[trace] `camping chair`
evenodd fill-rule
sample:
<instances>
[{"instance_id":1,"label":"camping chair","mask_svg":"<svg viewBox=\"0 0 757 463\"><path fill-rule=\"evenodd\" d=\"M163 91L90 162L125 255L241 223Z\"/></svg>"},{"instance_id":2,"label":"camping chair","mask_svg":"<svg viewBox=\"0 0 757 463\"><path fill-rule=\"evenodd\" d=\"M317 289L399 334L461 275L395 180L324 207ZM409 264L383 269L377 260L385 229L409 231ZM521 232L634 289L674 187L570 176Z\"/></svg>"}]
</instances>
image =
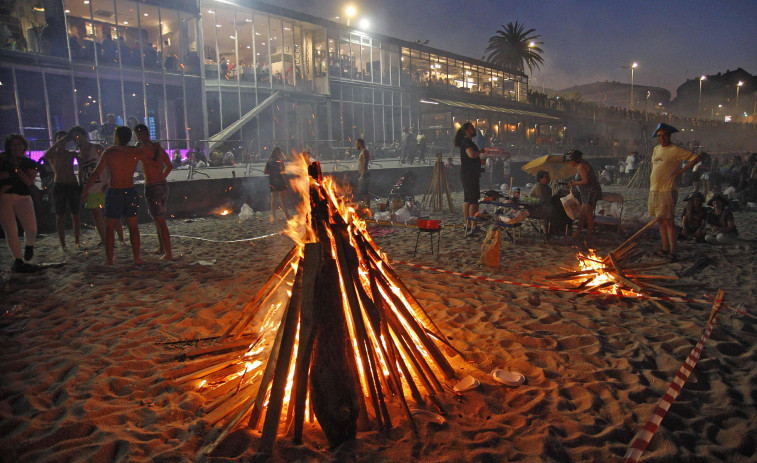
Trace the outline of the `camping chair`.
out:
<instances>
[{"instance_id":1,"label":"camping chair","mask_svg":"<svg viewBox=\"0 0 757 463\"><path fill-rule=\"evenodd\" d=\"M615 228L616 234L620 234L622 220L622 216L624 208L624 199L622 195L618 193L603 192L602 197L597 203L595 209L594 222L595 228L597 231L601 228ZM612 204L620 204L620 210L618 216L611 215ZM601 213L597 213L598 209Z\"/></svg>"}]
</instances>

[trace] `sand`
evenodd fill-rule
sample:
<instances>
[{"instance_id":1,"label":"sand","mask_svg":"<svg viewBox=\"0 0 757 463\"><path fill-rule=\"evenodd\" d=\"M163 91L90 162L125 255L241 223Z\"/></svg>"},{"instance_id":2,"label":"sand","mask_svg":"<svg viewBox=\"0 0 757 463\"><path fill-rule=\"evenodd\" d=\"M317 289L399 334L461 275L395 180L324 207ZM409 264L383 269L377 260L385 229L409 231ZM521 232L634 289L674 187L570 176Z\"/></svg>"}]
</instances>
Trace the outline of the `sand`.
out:
<instances>
[{"instance_id":1,"label":"sand","mask_svg":"<svg viewBox=\"0 0 757 463\"><path fill-rule=\"evenodd\" d=\"M55 234L38 237L35 263L64 263L29 276L6 272L1 299L2 385L0 396L0 461L192 461L212 434L202 420L204 396L167 380L167 373L181 365L171 358L195 345L161 343L219 335L244 304L250 300L293 244L283 235L254 241L229 242L279 231L284 221L271 224L264 213L254 219L240 223L235 215L169 221L175 260L161 262L153 252L157 244L151 224L140 225L145 265L132 265L128 245L116 248L116 264L109 268L92 230L84 230L85 251L62 253ZM448 413L443 426L419 419L419 437L414 437L406 420L398 416L388 437L372 430L359 433L358 439L332 451L318 427L306 426L305 445L299 447L284 435L277 443L273 461L447 462L554 461L618 461L648 418L706 326L710 304L669 304L672 313L663 313L647 301L590 296L476 280L395 264L398 274L465 359L452 359L461 376L474 375L482 384L459 400L447 393L440 398ZM757 364L754 268L757 213L736 212L740 243L726 247L684 242L679 244L679 261L656 271L673 276L706 255L714 262L677 288L700 300L724 287L728 306L724 308L699 362L653 438L642 462L754 461L757 457ZM412 256L417 231L410 228L395 228L374 238L391 259L500 279L545 285L544 276L576 266L575 250L560 240L545 244L527 229L514 245L503 244L501 269L489 269L478 264L483 237L464 238L460 228L442 231L441 256L431 255L427 236L421 236L417 257ZM259 431L242 428L232 433L210 457L210 461L245 461L254 454ZM628 234L645 223L646 191L616 188L627 199L623 226ZM519 387L496 384L488 373L495 368L521 372L527 380ZM623 240L611 232L603 232L596 245L601 256ZM639 246L652 252L660 246L654 237L643 237ZM12 260L3 245L0 260L5 268ZM444 223L460 223L459 215L443 214Z\"/></svg>"}]
</instances>

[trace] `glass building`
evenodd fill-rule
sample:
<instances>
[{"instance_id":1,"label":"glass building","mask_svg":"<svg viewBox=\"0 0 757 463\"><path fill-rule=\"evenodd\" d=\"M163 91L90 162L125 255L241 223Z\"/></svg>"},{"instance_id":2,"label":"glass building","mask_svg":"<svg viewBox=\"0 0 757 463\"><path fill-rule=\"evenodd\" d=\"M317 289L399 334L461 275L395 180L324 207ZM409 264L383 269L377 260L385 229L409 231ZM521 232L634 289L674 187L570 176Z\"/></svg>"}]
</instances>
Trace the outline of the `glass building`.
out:
<instances>
[{"instance_id":1,"label":"glass building","mask_svg":"<svg viewBox=\"0 0 757 463\"><path fill-rule=\"evenodd\" d=\"M448 145L460 121L472 120L496 138L529 137L540 123L558 123L556 116L533 111L526 102L528 80L525 74L468 58L270 5L249 1L167 0L4 0L0 7L0 133L20 132L30 139L34 150L45 150L56 130L100 124L111 115L122 125L147 124L154 139L162 140L169 150L197 147L209 150L226 142L262 157L276 144L287 151L308 146L320 153L352 145L359 136L374 146L388 145L400 139L403 127L413 127L425 133L431 142Z\"/></svg>"}]
</instances>

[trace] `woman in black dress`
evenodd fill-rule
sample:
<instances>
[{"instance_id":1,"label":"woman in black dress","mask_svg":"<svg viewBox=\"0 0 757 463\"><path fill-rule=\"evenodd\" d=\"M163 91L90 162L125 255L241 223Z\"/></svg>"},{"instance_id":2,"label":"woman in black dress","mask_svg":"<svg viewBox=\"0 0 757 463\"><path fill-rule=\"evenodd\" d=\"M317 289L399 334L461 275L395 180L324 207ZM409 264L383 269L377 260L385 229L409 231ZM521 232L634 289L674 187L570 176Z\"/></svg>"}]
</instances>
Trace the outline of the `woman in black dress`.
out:
<instances>
[{"instance_id":1,"label":"woman in black dress","mask_svg":"<svg viewBox=\"0 0 757 463\"><path fill-rule=\"evenodd\" d=\"M274 148L265 167L264 173L269 176L269 182L271 193L271 222L275 222L275 213L279 206L282 209L287 220L290 218L286 205L285 198L285 194L288 188L286 180L284 176L285 166L285 158L282 150L278 146Z\"/></svg>"}]
</instances>

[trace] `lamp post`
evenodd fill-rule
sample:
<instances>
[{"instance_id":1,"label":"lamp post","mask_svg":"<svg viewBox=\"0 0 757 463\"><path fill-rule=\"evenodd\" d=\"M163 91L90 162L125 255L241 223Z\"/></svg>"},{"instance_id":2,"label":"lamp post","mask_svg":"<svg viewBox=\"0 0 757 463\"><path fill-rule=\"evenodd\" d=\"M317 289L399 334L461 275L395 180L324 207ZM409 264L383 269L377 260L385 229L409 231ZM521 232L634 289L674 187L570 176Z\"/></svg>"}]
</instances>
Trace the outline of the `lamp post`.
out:
<instances>
[{"instance_id":1,"label":"lamp post","mask_svg":"<svg viewBox=\"0 0 757 463\"><path fill-rule=\"evenodd\" d=\"M637 62L633 62L631 66L630 65L631 73L631 93L630 110L633 111L634 109L634 69L639 66Z\"/></svg>"},{"instance_id":2,"label":"lamp post","mask_svg":"<svg viewBox=\"0 0 757 463\"><path fill-rule=\"evenodd\" d=\"M743 85L743 81L739 81L737 85L736 100L736 108L735 112L738 113L739 101L739 93L740 89Z\"/></svg>"},{"instance_id":3,"label":"lamp post","mask_svg":"<svg viewBox=\"0 0 757 463\"><path fill-rule=\"evenodd\" d=\"M351 18L355 15L356 11L355 7L351 5L347 6L345 11L347 18L347 26L350 26L350 22Z\"/></svg>"},{"instance_id":4,"label":"lamp post","mask_svg":"<svg viewBox=\"0 0 757 463\"><path fill-rule=\"evenodd\" d=\"M701 109L702 93L702 83L705 79L706 81L706 76L702 75L699 80L699 96L697 108L697 118L699 118Z\"/></svg>"}]
</instances>

